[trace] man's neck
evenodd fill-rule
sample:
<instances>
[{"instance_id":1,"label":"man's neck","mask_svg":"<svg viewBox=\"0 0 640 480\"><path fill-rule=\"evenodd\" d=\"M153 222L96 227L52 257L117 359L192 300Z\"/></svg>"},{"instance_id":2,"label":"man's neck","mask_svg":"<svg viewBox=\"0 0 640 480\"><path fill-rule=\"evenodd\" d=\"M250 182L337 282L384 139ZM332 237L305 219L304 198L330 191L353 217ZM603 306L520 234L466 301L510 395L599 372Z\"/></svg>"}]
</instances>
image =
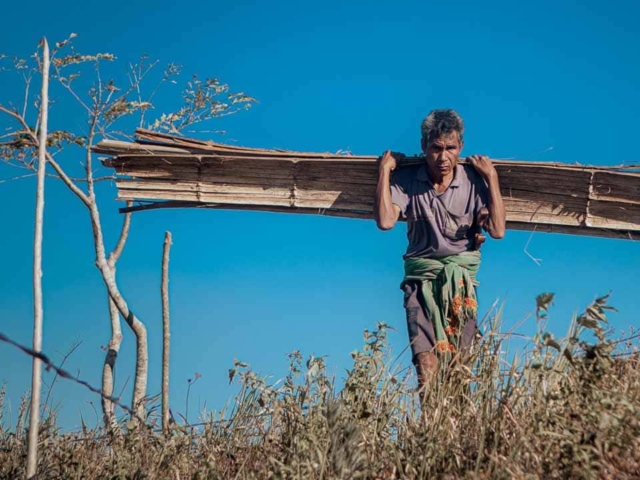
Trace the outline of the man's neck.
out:
<instances>
[{"instance_id":1,"label":"man's neck","mask_svg":"<svg viewBox=\"0 0 640 480\"><path fill-rule=\"evenodd\" d=\"M428 175L437 193L441 193L447 190L450 185L455 177L456 168L454 167L451 172L446 175L442 175L439 171L432 172L431 169L427 168Z\"/></svg>"}]
</instances>

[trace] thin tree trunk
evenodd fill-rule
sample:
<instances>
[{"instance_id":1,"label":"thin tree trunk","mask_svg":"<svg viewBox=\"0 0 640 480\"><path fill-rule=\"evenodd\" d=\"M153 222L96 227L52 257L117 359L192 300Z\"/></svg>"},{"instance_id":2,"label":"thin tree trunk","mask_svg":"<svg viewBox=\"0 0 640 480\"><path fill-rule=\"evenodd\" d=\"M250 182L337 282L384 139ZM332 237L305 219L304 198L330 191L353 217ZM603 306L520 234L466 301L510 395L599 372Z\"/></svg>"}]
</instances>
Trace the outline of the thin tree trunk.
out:
<instances>
[{"instance_id":1,"label":"thin tree trunk","mask_svg":"<svg viewBox=\"0 0 640 480\"><path fill-rule=\"evenodd\" d=\"M121 328L120 313L117 307L108 294L109 311L111 326L111 334L109 343L103 366L102 385L102 391L109 396L113 396L115 379L115 366L123 338ZM127 240L131 221L131 214L125 214L124 220L119 239L116 246L108 259L108 264L115 273L116 268L116 264L122 253ZM102 402L103 418L105 426L112 433L119 433L118 426L115 415L115 404L109 400L103 397ZM131 201L126 203L130 205Z\"/></svg>"},{"instance_id":2,"label":"thin tree trunk","mask_svg":"<svg viewBox=\"0 0 640 480\"><path fill-rule=\"evenodd\" d=\"M43 60L39 139L36 202L34 246L33 280L34 302L34 316L33 351L41 352L42 346L43 314L42 283L42 251L45 177L46 165L46 148L48 117L48 102L49 68L50 64L48 43L45 37L43 41ZM41 390L41 361L34 357L32 363L32 381L29 430L28 435L27 478L34 478L37 470L37 456L39 421L39 414Z\"/></svg>"},{"instance_id":3,"label":"thin tree trunk","mask_svg":"<svg viewBox=\"0 0 640 480\"><path fill-rule=\"evenodd\" d=\"M162 266L161 294L162 300L163 334L162 371L162 427L164 432L168 434L169 428L169 375L170 353L170 324L169 301L169 294L168 290L169 284L169 263L170 249L172 242L172 236L170 232L166 232L163 251Z\"/></svg>"},{"instance_id":4,"label":"thin tree trunk","mask_svg":"<svg viewBox=\"0 0 640 480\"><path fill-rule=\"evenodd\" d=\"M115 369L115 365L123 337L121 331L120 314L114 302L108 297L111 326L111 336L104 362L102 380L102 392L109 396L113 396L114 389ZM116 432L118 427L115 415L115 407L114 403L102 397L102 407L105 426L112 432Z\"/></svg>"},{"instance_id":5,"label":"thin tree trunk","mask_svg":"<svg viewBox=\"0 0 640 480\"><path fill-rule=\"evenodd\" d=\"M136 365L133 396L132 401L132 409L136 412L137 418L145 418L146 404L146 398L148 374L148 350L147 331L145 325L130 311L129 316L125 319L132 329L136 337Z\"/></svg>"},{"instance_id":6,"label":"thin tree trunk","mask_svg":"<svg viewBox=\"0 0 640 480\"><path fill-rule=\"evenodd\" d=\"M136 413L136 419L145 418L145 404L148 375L148 351L147 330L143 323L133 314L118 288L115 273L115 263L108 260L106 255L99 211L94 191L91 170L91 152L88 148L87 159L87 181L89 189L88 204L91 219L96 257L95 263L101 274L109 295L119 312L133 331L136 338L136 365L131 409ZM89 142L91 144L93 140L93 125L92 125Z\"/></svg>"},{"instance_id":7,"label":"thin tree trunk","mask_svg":"<svg viewBox=\"0 0 640 480\"><path fill-rule=\"evenodd\" d=\"M97 265L102 275L105 285L114 304L134 333L136 340L136 365L131 409L135 411L137 419L145 418L145 402L147 385L148 367L148 352L147 331L144 325L133 313L129 308L127 303L121 294L117 286L114 272L108 264L104 256L105 255L101 255L102 259L97 261Z\"/></svg>"}]
</instances>

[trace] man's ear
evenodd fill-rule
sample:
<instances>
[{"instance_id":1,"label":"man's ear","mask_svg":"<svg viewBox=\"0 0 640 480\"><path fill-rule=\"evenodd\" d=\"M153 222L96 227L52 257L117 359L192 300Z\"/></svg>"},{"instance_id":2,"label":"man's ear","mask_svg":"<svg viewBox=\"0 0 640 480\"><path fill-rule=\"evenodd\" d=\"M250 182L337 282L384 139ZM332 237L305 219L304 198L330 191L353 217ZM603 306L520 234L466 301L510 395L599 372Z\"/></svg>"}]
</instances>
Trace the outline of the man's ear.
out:
<instances>
[{"instance_id":1,"label":"man's ear","mask_svg":"<svg viewBox=\"0 0 640 480\"><path fill-rule=\"evenodd\" d=\"M422 136L421 141L421 149L424 154L426 154L427 146L427 142L424 136L423 138Z\"/></svg>"}]
</instances>

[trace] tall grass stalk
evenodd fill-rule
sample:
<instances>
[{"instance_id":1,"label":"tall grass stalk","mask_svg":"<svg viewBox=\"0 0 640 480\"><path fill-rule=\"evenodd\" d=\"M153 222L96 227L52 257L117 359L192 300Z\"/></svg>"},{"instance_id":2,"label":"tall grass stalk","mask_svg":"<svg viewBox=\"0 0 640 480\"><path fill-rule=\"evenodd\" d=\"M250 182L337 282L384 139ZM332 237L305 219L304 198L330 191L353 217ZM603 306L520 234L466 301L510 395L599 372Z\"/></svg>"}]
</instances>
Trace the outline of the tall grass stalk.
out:
<instances>
[{"instance_id":1,"label":"tall grass stalk","mask_svg":"<svg viewBox=\"0 0 640 480\"><path fill-rule=\"evenodd\" d=\"M600 298L572 320L567 336L557 340L545 329L552 296L539 296L536 317L539 329L526 350L511 356L510 336L501 334L499 314L492 318L470 365L453 364L440 372L438 380L421 399L417 398L413 371L395 362L387 344L388 326L380 322L375 330L364 332L364 347L351 353L353 362L338 390L336 379L328 374L323 357L304 358L298 351L289 354L289 371L281 381L268 381L237 360L230 372L230 379L239 383L239 392L228 410L207 415L199 425L172 423L169 436L163 436L160 429L132 429L122 437L108 437L102 428L64 434L48 423L43 433L38 478L170 478L221 479L234 478L385 479L416 478L471 479L638 478L640 474L640 378L637 348L630 342L614 341L606 331L607 297ZM0 478L22 478L26 448L21 421L15 431L0 427Z\"/></svg>"}]
</instances>

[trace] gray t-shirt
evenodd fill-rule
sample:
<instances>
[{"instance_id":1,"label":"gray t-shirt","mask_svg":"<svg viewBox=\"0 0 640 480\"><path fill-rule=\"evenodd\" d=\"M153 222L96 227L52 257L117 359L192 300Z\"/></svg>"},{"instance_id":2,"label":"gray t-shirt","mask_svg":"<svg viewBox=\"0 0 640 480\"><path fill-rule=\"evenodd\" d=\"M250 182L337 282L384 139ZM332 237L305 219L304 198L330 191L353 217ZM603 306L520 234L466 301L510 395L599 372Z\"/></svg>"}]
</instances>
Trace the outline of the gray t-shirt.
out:
<instances>
[{"instance_id":1,"label":"gray t-shirt","mask_svg":"<svg viewBox=\"0 0 640 480\"><path fill-rule=\"evenodd\" d=\"M403 258L421 257L426 258L440 258L461 253L471 249L477 229L476 222L480 209L488 204L488 188L483 179L471 165L456 164L455 176L447 190L441 194L437 194L428 175L426 163L413 166L402 167L395 170L390 183L392 202L400 207L402 218L407 220L407 234L409 245Z\"/></svg>"}]
</instances>

